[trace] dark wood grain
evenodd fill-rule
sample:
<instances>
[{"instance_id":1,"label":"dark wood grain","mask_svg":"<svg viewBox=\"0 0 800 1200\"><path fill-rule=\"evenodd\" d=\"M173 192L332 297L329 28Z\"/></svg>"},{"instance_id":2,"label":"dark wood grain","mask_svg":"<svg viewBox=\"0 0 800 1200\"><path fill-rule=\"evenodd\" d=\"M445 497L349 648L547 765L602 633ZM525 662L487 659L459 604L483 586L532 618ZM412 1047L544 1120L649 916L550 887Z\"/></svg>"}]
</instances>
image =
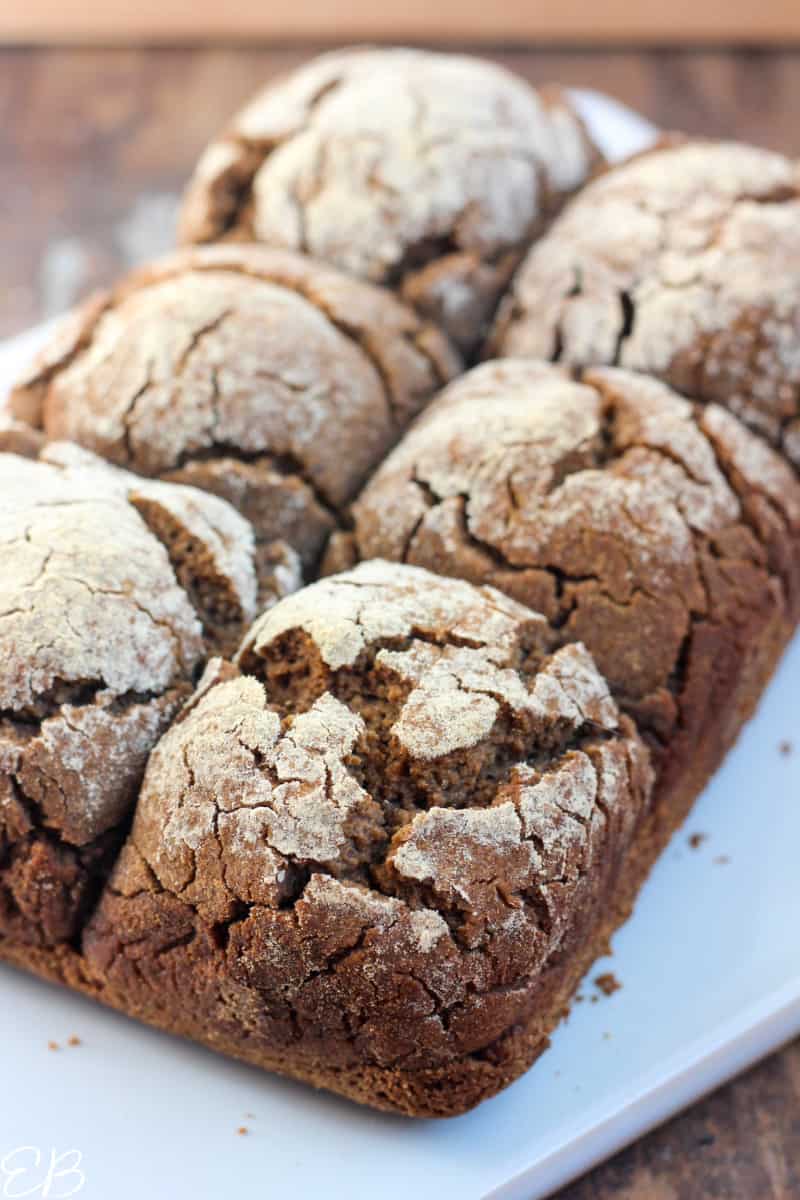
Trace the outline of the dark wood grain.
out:
<instances>
[{"instance_id":1,"label":"dark wood grain","mask_svg":"<svg viewBox=\"0 0 800 1200\"><path fill-rule=\"evenodd\" d=\"M558 1200L681 1200L796 1200L800 1195L800 1042L796 1042L658 1129L558 1194Z\"/></svg>"},{"instance_id":2,"label":"dark wood grain","mask_svg":"<svg viewBox=\"0 0 800 1200\"><path fill-rule=\"evenodd\" d=\"M2 248L0 334L11 334L59 310L90 288L109 281L128 264L171 244L176 200L192 163L208 137L259 83L299 62L313 47L291 49L0 51L0 244ZM563 1191L559 1200L792 1200L800 1197L800 1043L794 1044ZM796 154L800 153L797 101L800 53L655 52L583 53L516 51L492 55L535 82L547 80L603 89L645 113L662 126L743 138Z\"/></svg>"}]
</instances>

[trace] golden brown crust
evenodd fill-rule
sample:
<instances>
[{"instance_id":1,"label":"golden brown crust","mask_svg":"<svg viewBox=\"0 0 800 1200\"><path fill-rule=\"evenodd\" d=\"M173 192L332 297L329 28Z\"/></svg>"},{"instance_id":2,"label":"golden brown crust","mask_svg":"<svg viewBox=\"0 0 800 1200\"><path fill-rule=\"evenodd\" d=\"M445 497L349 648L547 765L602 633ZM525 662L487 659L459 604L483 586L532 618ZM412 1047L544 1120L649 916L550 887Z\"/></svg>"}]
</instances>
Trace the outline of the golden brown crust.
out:
<instances>
[{"instance_id":1,"label":"golden brown crust","mask_svg":"<svg viewBox=\"0 0 800 1200\"><path fill-rule=\"evenodd\" d=\"M353 276L392 286L468 352L475 346L524 248L564 197L585 181L598 156L568 97L554 86L539 92L496 65L475 58L404 49L348 49L325 54L265 88L233 120L227 131L204 152L186 194L180 225L181 241L251 240L303 251L333 264Z\"/></svg>"}]
</instances>

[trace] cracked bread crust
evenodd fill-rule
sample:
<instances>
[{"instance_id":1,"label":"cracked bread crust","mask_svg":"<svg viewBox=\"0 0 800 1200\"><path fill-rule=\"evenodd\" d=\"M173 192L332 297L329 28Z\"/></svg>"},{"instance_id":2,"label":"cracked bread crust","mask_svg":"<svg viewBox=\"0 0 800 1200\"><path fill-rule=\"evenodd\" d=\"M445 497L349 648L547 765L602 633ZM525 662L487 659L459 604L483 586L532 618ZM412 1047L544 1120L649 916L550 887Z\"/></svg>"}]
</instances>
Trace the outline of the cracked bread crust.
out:
<instances>
[{"instance_id":1,"label":"cracked bread crust","mask_svg":"<svg viewBox=\"0 0 800 1200\"><path fill-rule=\"evenodd\" d=\"M228 130L203 153L186 194L179 230L183 243L232 239L262 242L308 253L360 278L392 286L467 352L475 347L522 252L565 196L584 183L598 156L568 98L556 87L538 91L494 64L469 57L402 49L350 49L326 54L266 87L234 119Z\"/></svg>"},{"instance_id":2,"label":"cracked bread crust","mask_svg":"<svg viewBox=\"0 0 800 1200\"><path fill-rule=\"evenodd\" d=\"M40 461L0 453L2 571L0 575L0 941L51 949L74 939L119 846L149 751L191 690L194 672L209 648L234 645L256 606L252 535L243 519L221 500L190 489L146 481L114 469L77 446L54 444L44 449Z\"/></svg>"},{"instance_id":3,"label":"cracked bread crust","mask_svg":"<svg viewBox=\"0 0 800 1200\"><path fill-rule=\"evenodd\" d=\"M96 296L68 319L10 398L11 414L54 439L71 439L121 466L145 475L196 486L227 499L251 522L257 534L260 571L266 578L261 600L271 598L275 561L302 571L312 568L342 509L431 394L456 371L457 362L444 338L388 293L351 279L301 256L261 247L229 246L184 251L129 276L112 292Z\"/></svg>"},{"instance_id":4,"label":"cracked bread crust","mask_svg":"<svg viewBox=\"0 0 800 1200\"><path fill-rule=\"evenodd\" d=\"M568 207L526 258L503 305L489 344L491 354L552 359L573 366L615 365L656 375L692 399L721 403L784 452L796 468L800 466L800 180L797 164L777 154L736 143L673 141L615 168L589 185Z\"/></svg>"},{"instance_id":5,"label":"cracked bread crust","mask_svg":"<svg viewBox=\"0 0 800 1200\"><path fill-rule=\"evenodd\" d=\"M498 588L545 615L557 643L583 640L621 705L632 714L652 745L666 817L683 810L721 760L756 701L800 614L800 486L785 460L718 405L694 406L656 380L611 368L586 371L579 383L558 367L529 360L506 360L483 364L446 389L383 464L354 505L354 531L330 547L329 567L346 557L385 557Z\"/></svg>"},{"instance_id":6,"label":"cracked bread crust","mask_svg":"<svg viewBox=\"0 0 800 1200\"><path fill-rule=\"evenodd\" d=\"M423 1116L461 1112L505 1084L531 1060L504 1060L502 1047L533 1014L545 1034L561 1013L541 1006L543 979L567 944L587 942L648 804L651 776L648 756L629 719L620 716L588 653L578 644L551 651L544 619L497 592L404 566L375 562L308 588L261 616L234 664L212 661L194 697L151 755L130 836L83 940L87 964L110 1003L255 1061L379 1106Z\"/></svg>"}]
</instances>

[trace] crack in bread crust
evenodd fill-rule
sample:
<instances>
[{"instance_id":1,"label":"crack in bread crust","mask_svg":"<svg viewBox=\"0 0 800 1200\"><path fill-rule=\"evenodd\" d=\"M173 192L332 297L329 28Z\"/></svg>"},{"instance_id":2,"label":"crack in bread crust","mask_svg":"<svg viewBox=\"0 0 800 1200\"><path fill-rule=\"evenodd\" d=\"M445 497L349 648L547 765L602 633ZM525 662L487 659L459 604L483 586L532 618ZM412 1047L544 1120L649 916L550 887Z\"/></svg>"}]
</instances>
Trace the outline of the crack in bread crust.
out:
<instances>
[{"instance_id":1,"label":"crack in bread crust","mask_svg":"<svg viewBox=\"0 0 800 1200\"><path fill-rule=\"evenodd\" d=\"M505 300L489 342L491 353L557 360L571 366L615 365L656 375L692 399L723 404L800 466L800 289L800 179L797 164L779 155L736 143L672 141L613 169L586 187L530 252Z\"/></svg>"},{"instance_id":2,"label":"crack in bread crust","mask_svg":"<svg viewBox=\"0 0 800 1200\"><path fill-rule=\"evenodd\" d=\"M491 342L507 356L461 377L409 425L461 362L428 317L471 354L523 254L591 168L593 153L578 119L558 93L540 95L490 65L414 51L345 51L326 56L260 95L202 160L184 206L184 236L224 244L183 251L135 274L69 317L0 418L0 537L7 577L0 580L0 956L63 980L133 1015L259 1064L396 1112L453 1116L508 1084L541 1052L581 973L626 914L649 867L748 717L800 613L800 482L772 446L800 466L800 360L797 353L797 169L784 159L745 147L687 143L660 147L591 184L530 253L500 311ZM329 542L323 569L370 560L298 592ZM283 248L237 245L246 235ZM311 251L350 275L303 257Z\"/></svg>"},{"instance_id":3,"label":"crack in bread crust","mask_svg":"<svg viewBox=\"0 0 800 1200\"><path fill-rule=\"evenodd\" d=\"M627 718L621 718L588 654L578 644L550 652L545 621L499 593L379 561L311 586L264 613L243 643L238 665L212 662L194 698L151 755L129 839L83 940L87 962L111 993L151 1015L191 988L204 1036L224 1035L230 1021L243 1022L252 1045L285 1052L288 1069L312 1062L411 1070L482 1053L526 1015L539 977L589 903L608 886L648 806L651 776L647 753Z\"/></svg>"},{"instance_id":4,"label":"crack in bread crust","mask_svg":"<svg viewBox=\"0 0 800 1200\"><path fill-rule=\"evenodd\" d=\"M584 640L619 701L649 736L660 771L671 781L702 743L715 766L739 728L742 706L722 700L726 687L750 691L767 647L787 639L800 611L800 577L796 550L800 529L800 488L789 466L734 417L716 404L696 408L655 380L610 368L585 371L580 382L560 368L529 360L504 359L475 369L443 392L377 472L355 504L350 551L362 559L383 556L496 587L545 615L557 644Z\"/></svg>"},{"instance_id":5,"label":"crack in bread crust","mask_svg":"<svg viewBox=\"0 0 800 1200\"><path fill-rule=\"evenodd\" d=\"M465 352L475 346L523 250L565 196L583 183L598 156L569 100L556 87L538 91L495 65L464 57L411 50L344 50L325 55L269 86L235 117L229 129L203 153L186 194L180 224L181 241L198 243L229 239L261 242L311 254L356 277L390 285L448 333Z\"/></svg>"},{"instance_id":6,"label":"crack in bread crust","mask_svg":"<svg viewBox=\"0 0 800 1200\"><path fill-rule=\"evenodd\" d=\"M252 534L242 518L216 498L185 488L146 481L117 470L75 446L54 444L42 450L39 461L0 453L2 577L0 584L0 938L46 949L74 943L112 865L138 792L148 753L190 692L194 672L209 647L233 648L256 605Z\"/></svg>"},{"instance_id":7,"label":"crack in bread crust","mask_svg":"<svg viewBox=\"0 0 800 1200\"><path fill-rule=\"evenodd\" d=\"M11 409L53 438L68 438L137 473L197 486L228 499L253 525L261 548L279 542L296 552L305 571L312 568L342 509L428 397L457 370L457 361L444 338L389 294L293 254L263 248L234 246L187 250L132 275L107 296L93 299L78 316L73 316L11 396Z\"/></svg>"}]
</instances>

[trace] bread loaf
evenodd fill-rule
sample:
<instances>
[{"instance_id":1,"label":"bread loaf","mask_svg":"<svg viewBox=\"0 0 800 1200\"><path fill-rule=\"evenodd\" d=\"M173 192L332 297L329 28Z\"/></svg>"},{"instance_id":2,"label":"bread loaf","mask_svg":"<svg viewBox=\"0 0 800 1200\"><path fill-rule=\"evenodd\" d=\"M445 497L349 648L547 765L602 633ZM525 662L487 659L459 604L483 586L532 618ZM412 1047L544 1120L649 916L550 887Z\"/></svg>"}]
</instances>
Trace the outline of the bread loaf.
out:
<instances>
[{"instance_id":1,"label":"bread loaf","mask_svg":"<svg viewBox=\"0 0 800 1200\"><path fill-rule=\"evenodd\" d=\"M205 153L186 194L181 236L196 245L137 272L66 320L0 417L0 956L159 1027L378 1108L420 1117L458 1115L511 1082L541 1053L583 974L630 909L648 870L752 712L800 615L800 465L797 171L786 158L741 146L675 140L598 178L555 214L593 170L597 155L566 97L534 90L488 63L415 51L336 51L266 89ZM500 356L461 376L462 353Z\"/></svg>"}]
</instances>

